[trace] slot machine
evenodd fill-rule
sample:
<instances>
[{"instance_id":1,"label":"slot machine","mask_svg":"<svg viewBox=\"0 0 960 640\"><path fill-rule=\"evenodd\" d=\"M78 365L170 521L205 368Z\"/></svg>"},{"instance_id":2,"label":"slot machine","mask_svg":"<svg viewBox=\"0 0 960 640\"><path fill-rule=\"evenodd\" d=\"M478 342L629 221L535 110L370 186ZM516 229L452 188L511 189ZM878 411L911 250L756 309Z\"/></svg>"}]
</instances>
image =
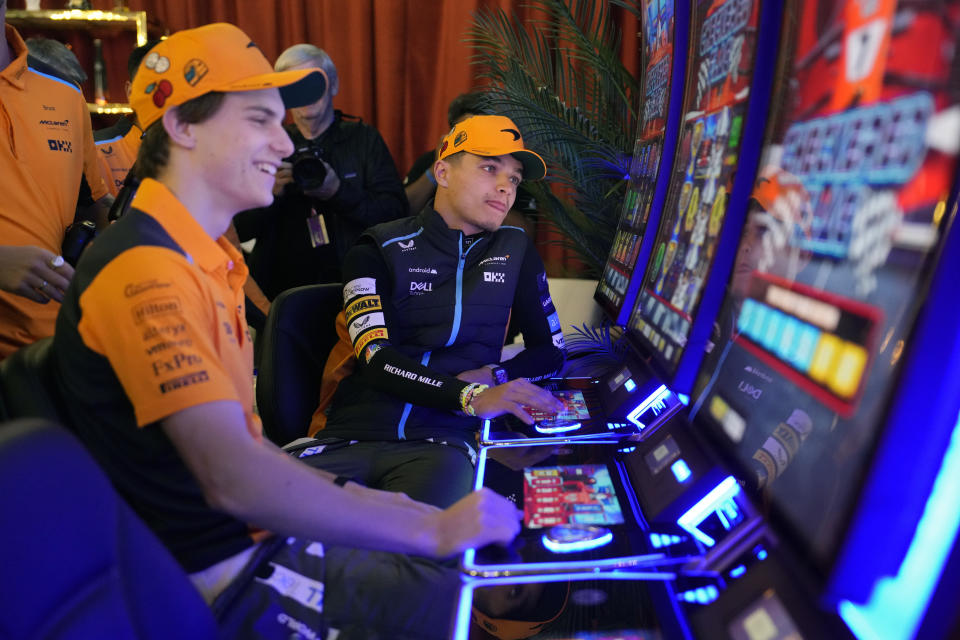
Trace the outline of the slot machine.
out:
<instances>
[{"instance_id":1,"label":"slot machine","mask_svg":"<svg viewBox=\"0 0 960 640\"><path fill-rule=\"evenodd\" d=\"M954 280L960 268L960 232L956 228L960 141L960 2L810 2L790 0L745 10L743 2L695 2L691 10L687 92L671 177L651 251L627 324L629 340L647 353L650 367L690 394L689 405L642 438L484 447L476 481L516 501L524 513L524 527L508 549L476 549L464 554L465 583L454 633L457 638L504 637L490 630L506 623L506 612L484 613L491 593L522 594L530 584L554 585L554 605L528 618L520 638L875 638L952 637L960 628L955 603L960 587L960 420L960 305ZM603 606L624 592L633 604L603 615L570 599L582 589ZM769 93L768 105L749 95L744 106L729 100L744 94L739 75L747 68L749 93ZM738 56L737 79L717 71ZM711 166L712 154L729 154L735 146L739 155ZM733 52L740 35L755 48Z\"/></svg>"},{"instance_id":2,"label":"slot machine","mask_svg":"<svg viewBox=\"0 0 960 640\"><path fill-rule=\"evenodd\" d=\"M683 95L689 32L689 5L671 0L655 0L643 3L641 18L644 66L642 111L616 233L594 296L607 319L615 325L623 325L633 305L643 267L648 261L652 244L646 231L657 227L672 167ZM677 395L647 369L639 357L632 357L624 366L596 377L581 376L550 380L543 383L564 403L565 409L558 416L535 415L536 424L529 426L511 416L484 422L481 432L481 445L494 445L544 441L565 442L604 439L612 441L624 437L652 431L655 424L678 410L681 404Z\"/></svg>"}]
</instances>

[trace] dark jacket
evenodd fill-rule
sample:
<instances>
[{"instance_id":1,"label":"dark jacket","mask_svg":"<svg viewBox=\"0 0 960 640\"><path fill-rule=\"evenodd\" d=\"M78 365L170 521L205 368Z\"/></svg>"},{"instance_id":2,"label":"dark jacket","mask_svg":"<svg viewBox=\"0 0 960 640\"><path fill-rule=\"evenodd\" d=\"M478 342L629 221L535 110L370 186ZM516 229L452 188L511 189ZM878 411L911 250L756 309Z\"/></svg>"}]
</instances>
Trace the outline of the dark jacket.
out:
<instances>
[{"instance_id":1,"label":"dark jacket","mask_svg":"<svg viewBox=\"0 0 960 640\"><path fill-rule=\"evenodd\" d=\"M340 179L340 187L331 199L324 201L309 198L294 184L288 184L270 207L242 212L235 217L234 222L241 240L258 239L248 261L252 276L271 300L286 289L302 285L342 281L341 268L344 255L368 226L408 216L408 205L392 156L378 131L361 120L336 111L334 121L324 133L310 141L305 139L295 125L285 127L297 149L310 144L334 168ZM314 211L323 214L330 241L327 246L312 247L306 220Z\"/></svg>"}]
</instances>

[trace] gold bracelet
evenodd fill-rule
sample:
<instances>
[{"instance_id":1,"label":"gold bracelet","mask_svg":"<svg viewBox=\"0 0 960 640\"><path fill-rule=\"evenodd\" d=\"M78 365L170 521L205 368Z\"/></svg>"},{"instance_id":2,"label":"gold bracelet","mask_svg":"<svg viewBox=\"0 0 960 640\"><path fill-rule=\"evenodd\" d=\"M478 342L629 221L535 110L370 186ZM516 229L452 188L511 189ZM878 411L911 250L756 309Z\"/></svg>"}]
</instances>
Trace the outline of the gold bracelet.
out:
<instances>
[{"instance_id":1,"label":"gold bracelet","mask_svg":"<svg viewBox=\"0 0 960 640\"><path fill-rule=\"evenodd\" d=\"M489 388L489 385L478 383L472 383L463 388L460 394L460 403L463 411L467 416L476 417L475 409L471 405L471 403L475 397Z\"/></svg>"}]
</instances>

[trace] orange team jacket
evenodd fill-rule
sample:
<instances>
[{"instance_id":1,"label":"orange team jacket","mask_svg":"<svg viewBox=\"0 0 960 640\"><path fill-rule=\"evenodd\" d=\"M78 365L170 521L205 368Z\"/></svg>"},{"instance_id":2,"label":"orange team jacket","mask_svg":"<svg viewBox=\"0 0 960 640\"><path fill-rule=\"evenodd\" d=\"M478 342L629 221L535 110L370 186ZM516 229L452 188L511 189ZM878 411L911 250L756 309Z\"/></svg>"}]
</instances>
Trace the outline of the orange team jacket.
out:
<instances>
[{"instance_id":1,"label":"orange team jacket","mask_svg":"<svg viewBox=\"0 0 960 640\"><path fill-rule=\"evenodd\" d=\"M86 103L78 87L70 82L29 67L25 42L11 25L5 25L6 36L15 57L8 67L0 71L0 161L0 173L3 177L3 192L0 198L0 244L11 246L39 246L59 255L66 227L74 220L82 177L86 178L94 201L109 193L98 169L90 118ZM20 347L53 333L59 303L39 304L17 295L0 291L0 360Z\"/></svg>"}]
</instances>

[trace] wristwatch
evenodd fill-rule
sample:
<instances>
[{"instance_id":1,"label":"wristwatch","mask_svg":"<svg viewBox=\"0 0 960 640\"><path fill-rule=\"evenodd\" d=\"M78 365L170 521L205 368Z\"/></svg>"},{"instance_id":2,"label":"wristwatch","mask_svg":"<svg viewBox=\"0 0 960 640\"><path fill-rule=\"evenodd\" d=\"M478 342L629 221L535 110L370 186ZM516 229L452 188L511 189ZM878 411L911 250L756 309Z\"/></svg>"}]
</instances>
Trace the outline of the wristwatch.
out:
<instances>
[{"instance_id":1,"label":"wristwatch","mask_svg":"<svg viewBox=\"0 0 960 640\"><path fill-rule=\"evenodd\" d=\"M498 365L488 365L491 371L494 380L497 385L503 384L508 382L509 378L507 373L505 369Z\"/></svg>"}]
</instances>

